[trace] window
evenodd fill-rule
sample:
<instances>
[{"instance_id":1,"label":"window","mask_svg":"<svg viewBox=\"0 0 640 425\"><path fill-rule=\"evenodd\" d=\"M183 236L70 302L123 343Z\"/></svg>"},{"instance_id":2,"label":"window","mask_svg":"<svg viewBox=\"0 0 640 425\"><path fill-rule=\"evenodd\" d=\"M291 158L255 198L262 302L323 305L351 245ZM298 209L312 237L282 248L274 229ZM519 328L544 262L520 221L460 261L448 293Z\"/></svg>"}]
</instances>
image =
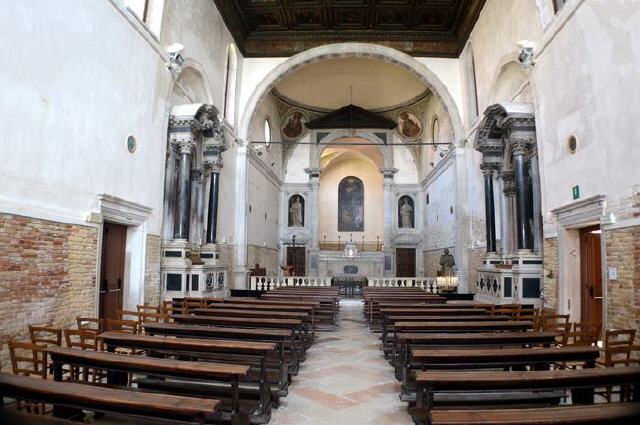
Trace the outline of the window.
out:
<instances>
[{"instance_id":1,"label":"window","mask_svg":"<svg viewBox=\"0 0 640 425\"><path fill-rule=\"evenodd\" d=\"M271 142L272 137L271 134L271 128L270 123L268 119L265 119L264 126L264 139L266 147L269 147Z\"/></svg>"},{"instance_id":2,"label":"window","mask_svg":"<svg viewBox=\"0 0 640 425\"><path fill-rule=\"evenodd\" d=\"M436 144L439 143L439 120L437 116L435 116L432 123L432 136L433 150L437 150L439 146Z\"/></svg>"},{"instance_id":3,"label":"window","mask_svg":"<svg viewBox=\"0 0 640 425\"><path fill-rule=\"evenodd\" d=\"M560 10L568 0L553 0L554 5L555 13L558 13Z\"/></svg>"},{"instance_id":4,"label":"window","mask_svg":"<svg viewBox=\"0 0 640 425\"><path fill-rule=\"evenodd\" d=\"M479 106L477 96L477 87L476 76L475 63L472 45L468 43L467 48L465 64L465 86L467 97L467 101L466 103L468 123L469 127L475 120L479 113Z\"/></svg>"},{"instance_id":5,"label":"window","mask_svg":"<svg viewBox=\"0 0 640 425\"><path fill-rule=\"evenodd\" d=\"M235 45L231 44L227 50L227 63L225 81L224 108L223 108L225 120L231 125L234 126L235 114L236 81L237 67L237 58Z\"/></svg>"},{"instance_id":6,"label":"window","mask_svg":"<svg viewBox=\"0 0 640 425\"><path fill-rule=\"evenodd\" d=\"M163 9L165 0L126 0L125 3L127 7L139 20L143 22L155 37L159 37L162 20Z\"/></svg>"}]
</instances>

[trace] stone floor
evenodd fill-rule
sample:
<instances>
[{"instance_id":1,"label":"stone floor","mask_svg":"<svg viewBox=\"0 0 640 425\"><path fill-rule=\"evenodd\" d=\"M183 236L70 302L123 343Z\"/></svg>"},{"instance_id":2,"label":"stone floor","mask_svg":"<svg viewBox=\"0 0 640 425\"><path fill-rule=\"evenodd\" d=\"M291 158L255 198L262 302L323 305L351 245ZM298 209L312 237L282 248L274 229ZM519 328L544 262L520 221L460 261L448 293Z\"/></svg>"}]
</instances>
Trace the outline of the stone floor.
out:
<instances>
[{"instance_id":1,"label":"stone floor","mask_svg":"<svg viewBox=\"0 0 640 425\"><path fill-rule=\"evenodd\" d=\"M383 357L376 335L370 332L363 317L361 301L343 300L341 306L339 325L335 332L323 332L318 334L317 341L309 350L307 359L301 367L299 374L294 377L288 396L284 398L280 408L273 411L271 425L298 425L302 424L323 425L347 424L352 425L368 424L375 425L409 425L413 423L407 412L406 405L399 400L400 384L394 377L392 368Z\"/></svg>"}]
</instances>

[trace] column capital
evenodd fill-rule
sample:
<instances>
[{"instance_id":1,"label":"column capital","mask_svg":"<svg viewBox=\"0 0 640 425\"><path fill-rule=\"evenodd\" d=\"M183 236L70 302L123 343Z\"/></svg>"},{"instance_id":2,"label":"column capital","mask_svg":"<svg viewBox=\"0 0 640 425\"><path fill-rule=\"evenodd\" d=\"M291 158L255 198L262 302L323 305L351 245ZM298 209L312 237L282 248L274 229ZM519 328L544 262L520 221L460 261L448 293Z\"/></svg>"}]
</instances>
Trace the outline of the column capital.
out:
<instances>
[{"instance_id":1,"label":"column capital","mask_svg":"<svg viewBox=\"0 0 640 425\"><path fill-rule=\"evenodd\" d=\"M309 175L309 178L319 177L321 173L321 172L320 168L316 167L308 167L310 168L305 168L304 171L306 173Z\"/></svg>"},{"instance_id":2,"label":"column capital","mask_svg":"<svg viewBox=\"0 0 640 425\"><path fill-rule=\"evenodd\" d=\"M499 170L500 170L501 164L496 162L485 162L481 163L480 168L482 171L484 176L491 176L494 174L498 174Z\"/></svg>"},{"instance_id":3,"label":"column capital","mask_svg":"<svg viewBox=\"0 0 640 425\"><path fill-rule=\"evenodd\" d=\"M217 156L217 158L207 161L204 162L203 166L205 173L209 174L214 173L218 173L218 175L223 167L223 162L221 158Z\"/></svg>"},{"instance_id":4,"label":"column capital","mask_svg":"<svg viewBox=\"0 0 640 425\"><path fill-rule=\"evenodd\" d=\"M505 196L514 196L516 191L515 184L515 176L513 170L504 170L498 173L503 182L503 192Z\"/></svg>"},{"instance_id":5,"label":"column capital","mask_svg":"<svg viewBox=\"0 0 640 425\"><path fill-rule=\"evenodd\" d=\"M531 145L535 143L534 139L523 137L525 138L511 138L511 145L512 155L526 155L528 150Z\"/></svg>"},{"instance_id":6,"label":"column capital","mask_svg":"<svg viewBox=\"0 0 640 425\"><path fill-rule=\"evenodd\" d=\"M190 174L191 180L191 181L196 182L202 182L203 173L203 169L192 169Z\"/></svg>"},{"instance_id":7,"label":"column capital","mask_svg":"<svg viewBox=\"0 0 640 425\"><path fill-rule=\"evenodd\" d=\"M186 154L191 155L193 152L194 147L195 149L195 142L192 137L187 139L181 140L176 143L176 145L180 154Z\"/></svg>"},{"instance_id":8,"label":"column capital","mask_svg":"<svg viewBox=\"0 0 640 425\"><path fill-rule=\"evenodd\" d=\"M390 168L382 168L379 170L385 179L388 178L393 178L395 174L399 171L399 170L400 169L388 167Z\"/></svg>"}]
</instances>

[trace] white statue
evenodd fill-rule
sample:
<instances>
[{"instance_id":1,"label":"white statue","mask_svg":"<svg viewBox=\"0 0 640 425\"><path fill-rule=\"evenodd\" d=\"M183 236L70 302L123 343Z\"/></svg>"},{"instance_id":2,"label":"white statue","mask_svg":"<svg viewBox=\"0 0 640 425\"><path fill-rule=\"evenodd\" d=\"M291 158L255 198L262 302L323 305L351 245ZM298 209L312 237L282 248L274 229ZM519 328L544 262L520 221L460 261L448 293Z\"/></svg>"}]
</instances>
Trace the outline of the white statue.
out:
<instances>
[{"instance_id":1,"label":"white statue","mask_svg":"<svg viewBox=\"0 0 640 425\"><path fill-rule=\"evenodd\" d=\"M300 197L296 196L289 209L290 221L290 227L303 227L303 206L300 201Z\"/></svg>"},{"instance_id":2,"label":"white statue","mask_svg":"<svg viewBox=\"0 0 640 425\"><path fill-rule=\"evenodd\" d=\"M401 223L400 228L412 228L413 226L412 221L413 209L409 203L409 202L406 198L404 202L401 206L400 209Z\"/></svg>"}]
</instances>

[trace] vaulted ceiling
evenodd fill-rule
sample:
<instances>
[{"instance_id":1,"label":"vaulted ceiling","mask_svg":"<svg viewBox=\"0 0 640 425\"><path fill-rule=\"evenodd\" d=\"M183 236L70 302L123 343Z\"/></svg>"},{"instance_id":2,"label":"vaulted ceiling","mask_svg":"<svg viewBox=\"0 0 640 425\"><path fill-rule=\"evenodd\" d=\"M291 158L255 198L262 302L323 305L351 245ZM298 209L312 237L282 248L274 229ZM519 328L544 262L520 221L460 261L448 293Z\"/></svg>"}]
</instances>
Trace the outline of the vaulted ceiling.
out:
<instances>
[{"instance_id":1,"label":"vaulted ceiling","mask_svg":"<svg viewBox=\"0 0 640 425\"><path fill-rule=\"evenodd\" d=\"M237 44L245 57L289 56L319 45L340 42L372 42L395 48L415 56L457 57L464 46L481 10L485 0L213 0L219 9Z\"/></svg>"}]
</instances>

